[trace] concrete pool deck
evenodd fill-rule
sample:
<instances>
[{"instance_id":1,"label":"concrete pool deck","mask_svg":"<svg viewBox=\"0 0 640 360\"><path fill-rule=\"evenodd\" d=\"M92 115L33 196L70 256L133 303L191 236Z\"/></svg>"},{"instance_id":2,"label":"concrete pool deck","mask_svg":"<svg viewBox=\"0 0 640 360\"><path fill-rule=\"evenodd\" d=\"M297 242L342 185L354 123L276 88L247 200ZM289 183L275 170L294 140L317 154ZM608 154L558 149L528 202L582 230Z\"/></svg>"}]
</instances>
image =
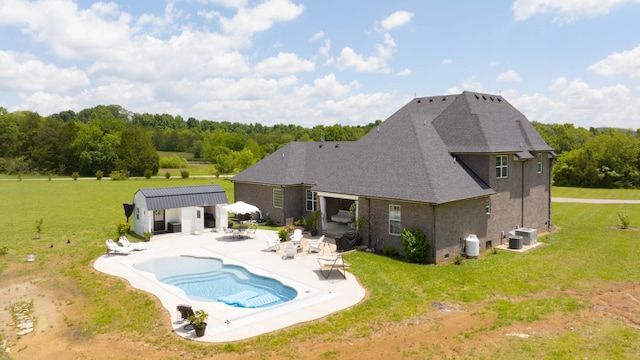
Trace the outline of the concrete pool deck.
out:
<instances>
[{"instance_id":1,"label":"concrete pool deck","mask_svg":"<svg viewBox=\"0 0 640 360\"><path fill-rule=\"evenodd\" d=\"M223 233L207 232L197 235L167 234L154 236L150 242L144 243L148 249L128 255L103 255L94 261L94 268L98 271L123 278L136 288L151 293L159 299L169 314L174 332L182 337L205 342L224 342L242 340L285 328L289 326L321 318L359 303L365 296L365 291L352 274L347 272L346 279L336 271L332 271L327 279L320 273L316 258L322 254L307 254L307 233L302 243L304 249L292 259L283 259L284 245L277 253L264 251L267 246L264 236L277 237L275 231L257 230L253 239L233 240ZM189 299L183 291L175 287L158 282L152 274L135 269L134 264L157 258L180 255L220 258L226 265L240 265L256 275L271 277L297 290L298 296L291 301L265 308L251 309L230 306L216 301L202 301ZM196 337L193 330L184 329L190 322L179 320L178 304L190 304L194 310L205 310L209 315L206 332L203 337ZM326 248L323 254L329 256L336 245L331 245L332 249Z\"/></svg>"}]
</instances>

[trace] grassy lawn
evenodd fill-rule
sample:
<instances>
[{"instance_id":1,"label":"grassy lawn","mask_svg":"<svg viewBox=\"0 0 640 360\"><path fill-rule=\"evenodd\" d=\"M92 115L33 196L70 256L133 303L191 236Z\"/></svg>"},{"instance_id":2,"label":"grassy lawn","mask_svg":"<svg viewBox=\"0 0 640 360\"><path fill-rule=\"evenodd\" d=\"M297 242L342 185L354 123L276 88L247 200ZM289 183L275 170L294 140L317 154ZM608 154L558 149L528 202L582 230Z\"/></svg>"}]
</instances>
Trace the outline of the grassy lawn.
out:
<instances>
[{"instance_id":1,"label":"grassy lawn","mask_svg":"<svg viewBox=\"0 0 640 360\"><path fill-rule=\"evenodd\" d=\"M583 188L561 187L556 186L552 188L552 197L579 198L608 199L640 200L640 189L587 189Z\"/></svg>"},{"instance_id":2,"label":"grassy lawn","mask_svg":"<svg viewBox=\"0 0 640 360\"><path fill-rule=\"evenodd\" d=\"M512 340L479 353L472 348L460 351L463 358L558 359L594 358L637 358L640 354L640 334L623 321L614 319L592 323L580 322L580 312L591 307L590 298L614 284L636 283L640 282L640 261L639 232L617 230L619 205L553 204L553 222L562 229L539 239L548 244L524 254L499 251L486 253L478 260L468 260L459 265L427 266L409 264L369 253L359 252L347 255L353 273L368 290L368 299L351 309L334 314L324 320L301 325L245 341L227 344L199 344L180 339L168 332L164 311L150 295L133 290L122 281L91 270L91 262L104 253L104 239L116 237L116 225L125 219L122 203L131 201L138 188L207 184L213 181L223 186L233 202L232 182L222 179L163 179L112 181L0 181L1 217L4 226L0 227L0 248L7 246L9 253L0 256L0 276L22 281L46 282L67 294L57 301L73 304L79 311L65 315L65 321L77 331L78 341L88 341L99 333L125 334L159 349L176 349L203 354L257 352L267 357L271 354L295 357L294 345L309 340L315 344L336 339L364 339L372 337L386 327L414 321L433 312L432 301L470 309L474 317L489 322L466 330L452 341L480 340L489 332L515 325L526 326L559 314L574 318L578 326L560 329L552 336L539 336L532 340ZM553 188L554 196L573 197L597 197L618 198L616 192ZM640 205L625 205L632 227L640 227ZM425 358L433 355L433 349L425 347L405 358ZM339 358L340 346L320 354L327 358ZM26 263L26 256L36 254L36 263ZM40 218L43 223L39 238L35 224ZM639 193L623 191L626 199Z\"/></svg>"}]
</instances>

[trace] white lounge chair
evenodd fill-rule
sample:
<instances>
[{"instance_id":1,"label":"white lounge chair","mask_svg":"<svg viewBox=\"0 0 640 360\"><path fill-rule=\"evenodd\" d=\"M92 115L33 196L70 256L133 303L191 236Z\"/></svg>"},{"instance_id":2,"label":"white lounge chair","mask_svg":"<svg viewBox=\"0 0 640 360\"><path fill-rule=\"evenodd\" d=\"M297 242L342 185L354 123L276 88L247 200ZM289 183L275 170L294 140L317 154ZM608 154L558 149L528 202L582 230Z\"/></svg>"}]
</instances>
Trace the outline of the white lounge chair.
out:
<instances>
[{"instance_id":1,"label":"white lounge chair","mask_svg":"<svg viewBox=\"0 0 640 360\"><path fill-rule=\"evenodd\" d=\"M127 255L133 253L133 248L119 246L111 239L107 239L106 242L107 250L107 254L125 254Z\"/></svg>"},{"instance_id":2,"label":"white lounge chair","mask_svg":"<svg viewBox=\"0 0 640 360\"><path fill-rule=\"evenodd\" d=\"M267 248L263 251L275 251L279 250L280 246L280 238L271 238L265 234L264 235L265 240L267 243Z\"/></svg>"},{"instance_id":3,"label":"white lounge chair","mask_svg":"<svg viewBox=\"0 0 640 360\"><path fill-rule=\"evenodd\" d=\"M332 256L318 257L317 259L317 263L320 271L325 278L328 278L332 271L335 270L346 279L346 272L345 270L349 268L350 264L345 262L341 255L336 255Z\"/></svg>"},{"instance_id":4,"label":"white lounge chair","mask_svg":"<svg viewBox=\"0 0 640 360\"><path fill-rule=\"evenodd\" d=\"M326 235L322 235L320 238L316 239L309 239L308 242L309 246L308 249L308 253L314 252L318 252L319 253L324 250L325 240L324 242L325 236Z\"/></svg>"},{"instance_id":5,"label":"white lounge chair","mask_svg":"<svg viewBox=\"0 0 640 360\"><path fill-rule=\"evenodd\" d=\"M297 247L298 247L301 245L302 237L303 239L302 231L299 229L295 229L293 234L290 237L291 242Z\"/></svg>"},{"instance_id":6,"label":"white lounge chair","mask_svg":"<svg viewBox=\"0 0 640 360\"><path fill-rule=\"evenodd\" d=\"M126 236L121 236L119 239L118 244L123 247L131 248L134 250L142 251L140 250L146 250L147 248L146 246L140 243L131 243Z\"/></svg>"}]
</instances>

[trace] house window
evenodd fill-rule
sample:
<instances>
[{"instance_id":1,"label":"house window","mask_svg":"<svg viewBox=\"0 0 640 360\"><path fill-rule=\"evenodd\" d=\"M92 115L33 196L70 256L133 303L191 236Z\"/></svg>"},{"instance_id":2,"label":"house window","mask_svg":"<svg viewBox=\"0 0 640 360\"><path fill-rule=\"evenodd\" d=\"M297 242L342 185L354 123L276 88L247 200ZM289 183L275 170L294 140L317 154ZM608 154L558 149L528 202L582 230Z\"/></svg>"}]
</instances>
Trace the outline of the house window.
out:
<instances>
[{"instance_id":1,"label":"house window","mask_svg":"<svg viewBox=\"0 0 640 360\"><path fill-rule=\"evenodd\" d=\"M140 208L136 208L136 219L139 220L140 218Z\"/></svg>"},{"instance_id":2,"label":"house window","mask_svg":"<svg viewBox=\"0 0 640 360\"><path fill-rule=\"evenodd\" d=\"M507 178L508 176L508 155L497 155L496 158L496 178Z\"/></svg>"},{"instance_id":3,"label":"house window","mask_svg":"<svg viewBox=\"0 0 640 360\"><path fill-rule=\"evenodd\" d=\"M306 210L312 212L317 210L317 204L316 197L317 193L308 189L306 191Z\"/></svg>"},{"instance_id":4,"label":"house window","mask_svg":"<svg viewBox=\"0 0 640 360\"><path fill-rule=\"evenodd\" d=\"M401 235L401 209L399 205L389 205L389 233L392 235Z\"/></svg>"},{"instance_id":5,"label":"house window","mask_svg":"<svg viewBox=\"0 0 640 360\"><path fill-rule=\"evenodd\" d=\"M283 193L282 189L273 189L273 207L278 208L282 208L283 204Z\"/></svg>"},{"instance_id":6,"label":"house window","mask_svg":"<svg viewBox=\"0 0 640 360\"><path fill-rule=\"evenodd\" d=\"M488 216L491 212L491 201L492 200L489 199L485 200L485 211Z\"/></svg>"},{"instance_id":7,"label":"house window","mask_svg":"<svg viewBox=\"0 0 640 360\"><path fill-rule=\"evenodd\" d=\"M537 154L537 171L538 173L542 173L543 171L543 155L544 154L541 153Z\"/></svg>"}]
</instances>

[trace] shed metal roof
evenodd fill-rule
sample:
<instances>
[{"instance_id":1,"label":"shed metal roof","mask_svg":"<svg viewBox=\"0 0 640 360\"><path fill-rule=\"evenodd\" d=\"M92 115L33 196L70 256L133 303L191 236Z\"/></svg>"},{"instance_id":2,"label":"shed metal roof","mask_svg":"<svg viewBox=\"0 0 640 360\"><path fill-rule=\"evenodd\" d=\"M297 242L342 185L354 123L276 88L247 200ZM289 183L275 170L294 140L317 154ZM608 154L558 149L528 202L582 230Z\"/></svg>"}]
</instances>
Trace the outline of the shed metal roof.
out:
<instances>
[{"instance_id":1,"label":"shed metal roof","mask_svg":"<svg viewBox=\"0 0 640 360\"><path fill-rule=\"evenodd\" d=\"M228 203L226 192L218 185L202 185L198 186L171 187L159 188L140 189L139 192L143 195L146 200L147 209L152 210L157 210L178 208L196 206L208 206L218 204L224 204Z\"/></svg>"}]
</instances>

